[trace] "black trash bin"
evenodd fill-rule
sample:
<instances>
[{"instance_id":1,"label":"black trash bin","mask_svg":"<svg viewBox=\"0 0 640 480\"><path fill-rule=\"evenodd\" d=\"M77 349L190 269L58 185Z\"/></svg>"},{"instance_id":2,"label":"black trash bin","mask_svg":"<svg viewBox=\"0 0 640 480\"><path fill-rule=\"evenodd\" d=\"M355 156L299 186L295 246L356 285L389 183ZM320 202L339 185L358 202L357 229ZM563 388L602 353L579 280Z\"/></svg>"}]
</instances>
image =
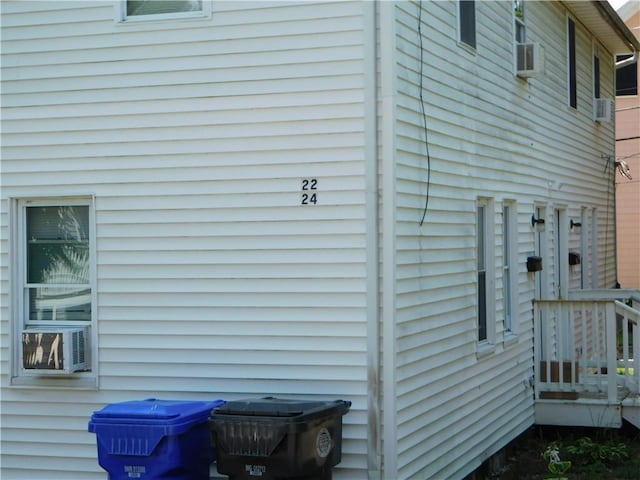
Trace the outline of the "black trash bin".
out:
<instances>
[{"instance_id":1,"label":"black trash bin","mask_svg":"<svg viewBox=\"0 0 640 480\"><path fill-rule=\"evenodd\" d=\"M342 431L342 416L348 412L352 402L342 400L328 401L295 400L268 397L266 398L231 401L213 410L209 423L217 453L217 468L219 473L227 475L233 480L273 480L280 479L331 480L332 468L341 461Z\"/></svg>"}]
</instances>

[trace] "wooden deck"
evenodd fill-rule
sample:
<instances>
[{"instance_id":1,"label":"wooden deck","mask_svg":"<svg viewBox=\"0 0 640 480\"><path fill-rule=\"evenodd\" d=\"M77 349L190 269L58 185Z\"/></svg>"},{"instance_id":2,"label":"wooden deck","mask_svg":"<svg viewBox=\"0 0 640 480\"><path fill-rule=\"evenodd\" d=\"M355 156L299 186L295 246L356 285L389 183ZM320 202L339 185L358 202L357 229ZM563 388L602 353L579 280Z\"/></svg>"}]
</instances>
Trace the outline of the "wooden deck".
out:
<instances>
[{"instance_id":1,"label":"wooden deck","mask_svg":"<svg viewBox=\"0 0 640 480\"><path fill-rule=\"evenodd\" d=\"M600 290L574 292L569 300L544 300L535 302L535 416L537 424L620 428L625 420L640 428L640 291Z\"/></svg>"}]
</instances>

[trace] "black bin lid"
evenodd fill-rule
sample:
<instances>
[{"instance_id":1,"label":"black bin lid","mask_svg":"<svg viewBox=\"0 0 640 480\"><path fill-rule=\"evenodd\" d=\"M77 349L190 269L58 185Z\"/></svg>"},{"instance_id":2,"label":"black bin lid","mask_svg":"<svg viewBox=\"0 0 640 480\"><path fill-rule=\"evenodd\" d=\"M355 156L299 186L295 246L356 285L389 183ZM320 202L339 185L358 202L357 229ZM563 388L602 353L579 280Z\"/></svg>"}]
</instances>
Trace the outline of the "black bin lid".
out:
<instances>
[{"instance_id":1,"label":"black bin lid","mask_svg":"<svg viewBox=\"0 0 640 480\"><path fill-rule=\"evenodd\" d=\"M266 397L257 399L246 399L229 401L219 408L214 409L213 413L213 417L219 415L230 416L237 415L241 416L264 417L280 417L289 418L306 417L315 415L328 414L343 415L348 412L351 402L342 400L325 401L286 399L271 397Z\"/></svg>"}]
</instances>

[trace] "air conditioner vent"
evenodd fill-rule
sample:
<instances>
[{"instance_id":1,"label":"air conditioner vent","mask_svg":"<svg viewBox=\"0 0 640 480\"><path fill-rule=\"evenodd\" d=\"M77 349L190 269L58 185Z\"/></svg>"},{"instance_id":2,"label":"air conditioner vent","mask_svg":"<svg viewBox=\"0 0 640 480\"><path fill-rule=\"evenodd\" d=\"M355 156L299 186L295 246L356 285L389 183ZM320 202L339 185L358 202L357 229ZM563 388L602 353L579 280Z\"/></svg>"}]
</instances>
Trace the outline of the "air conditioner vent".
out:
<instances>
[{"instance_id":1,"label":"air conditioner vent","mask_svg":"<svg viewBox=\"0 0 640 480\"><path fill-rule=\"evenodd\" d=\"M30 328L22 331L22 370L24 374L39 375L65 375L84 370L89 368L87 356L88 340L88 327L72 327L48 328Z\"/></svg>"},{"instance_id":2,"label":"air conditioner vent","mask_svg":"<svg viewBox=\"0 0 640 480\"><path fill-rule=\"evenodd\" d=\"M594 98L594 120L601 123L609 123L613 121L614 109L614 105L612 99L600 98Z\"/></svg>"},{"instance_id":3,"label":"air conditioner vent","mask_svg":"<svg viewBox=\"0 0 640 480\"><path fill-rule=\"evenodd\" d=\"M539 44L535 43L521 43L516 45L516 61L517 75L524 78L528 78L537 76L543 72L543 51Z\"/></svg>"}]
</instances>

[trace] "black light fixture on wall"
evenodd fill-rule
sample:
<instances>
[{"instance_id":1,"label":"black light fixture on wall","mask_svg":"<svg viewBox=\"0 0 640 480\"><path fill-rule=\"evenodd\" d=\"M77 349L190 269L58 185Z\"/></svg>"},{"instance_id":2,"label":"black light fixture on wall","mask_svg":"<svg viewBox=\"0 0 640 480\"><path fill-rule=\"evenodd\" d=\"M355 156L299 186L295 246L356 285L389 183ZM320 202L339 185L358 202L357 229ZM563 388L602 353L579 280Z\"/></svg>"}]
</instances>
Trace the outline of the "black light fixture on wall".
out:
<instances>
[{"instance_id":1,"label":"black light fixture on wall","mask_svg":"<svg viewBox=\"0 0 640 480\"><path fill-rule=\"evenodd\" d=\"M535 218L535 215L532 215L531 220L532 226L536 226L538 224L543 225L545 224L545 220L542 218Z\"/></svg>"},{"instance_id":2,"label":"black light fixture on wall","mask_svg":"<svg viewBox=\"0 0 640 480\"><path fill-rule=\"evenodd\" d=\"M578 228L582 226L581 222L574 222L574 221L572 218L570 221L570 229L573 229L574 227Z\"/></svg>"},{"instance_id":3,"label":"black light fixture on wall","mask_svg":"<svg viewBox=\"0 0 640 480\"><path fill-rule=\"evenodd\" d=\"M542 262L542 257L538 256L529 256L528 255L526 264L528 273L529 272L537 272L542 270L543 269Z\"/></svg>"}]
</instances>

